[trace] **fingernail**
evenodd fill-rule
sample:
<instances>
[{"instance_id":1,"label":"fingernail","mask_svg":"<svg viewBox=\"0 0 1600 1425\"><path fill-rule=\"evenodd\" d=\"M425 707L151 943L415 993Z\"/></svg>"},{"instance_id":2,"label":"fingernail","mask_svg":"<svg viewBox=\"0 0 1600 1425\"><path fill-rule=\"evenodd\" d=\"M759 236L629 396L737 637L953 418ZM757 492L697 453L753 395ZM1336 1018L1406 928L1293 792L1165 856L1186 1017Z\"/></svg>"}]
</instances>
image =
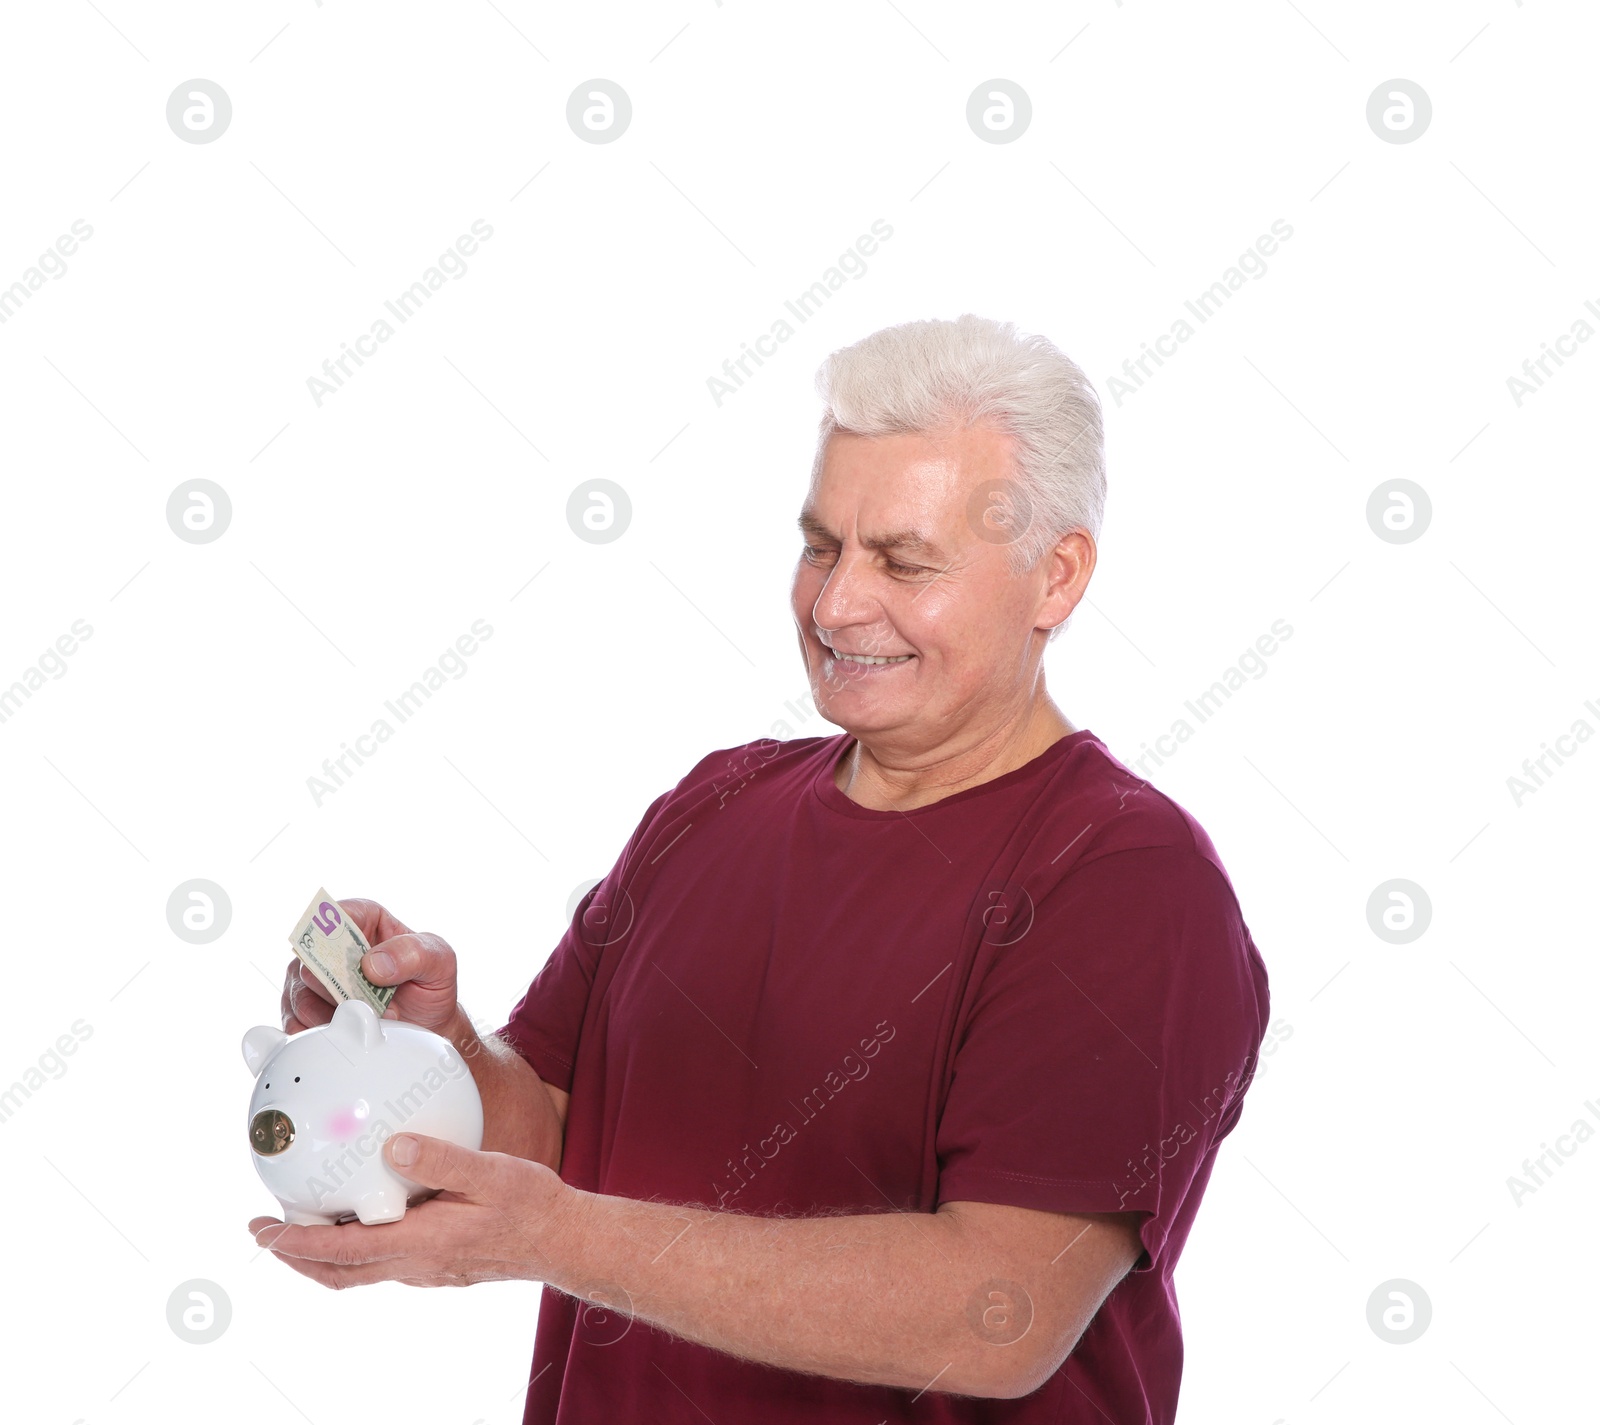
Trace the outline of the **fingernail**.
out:
<instances>
[{"instance_id":1,"label":"fingernail","mask_svg":"<svg viewBox=\"0 0 1600 1425\"><path fill-rule=\"evenodd\" d=\"M381 951L375 951L370 954L369 960L372 970L380 976L387 977L393 974L395 970L395 963L393 957L389 952Z\"/></svg>"},{"instance_id":2,"label":"fingernail","mask_svg":"<svg viewBox=\"0 0 1600 1425\"><path fill-rule=\"evenodd\" d=\"M391 1156L394 1162L402 1166L414 1164L419 1154L419 1142L414 1136L402 1134L395 1137L392 1141Z\"/></svg>"}]
</instances>

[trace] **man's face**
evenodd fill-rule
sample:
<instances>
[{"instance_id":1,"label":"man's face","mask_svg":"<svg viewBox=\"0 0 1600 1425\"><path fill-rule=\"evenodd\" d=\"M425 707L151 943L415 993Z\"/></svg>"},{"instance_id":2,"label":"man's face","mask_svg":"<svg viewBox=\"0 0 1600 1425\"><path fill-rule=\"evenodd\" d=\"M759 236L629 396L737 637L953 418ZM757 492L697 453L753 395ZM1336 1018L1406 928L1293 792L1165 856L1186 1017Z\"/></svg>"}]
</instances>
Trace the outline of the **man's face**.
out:
<instances>
[{"instance_id":1,"label":"man's face","mask_svg":"<svg viewBox=\"0 0 1600 1425\"><path fill-rule=\"evenodd\" d=\"M837 433L829 440L821 473L801 518L803 548L794 575L791 604L815 702L824 717L854 734L889 734L907 750L938 748L969 724L983 729L1014 714L1032 695L1043 633L1036 629L1051 560L1020 577L1011 575L1004 532L983 519L987 490L1013 477L1010 437L980 426L938 437L917 434L871 437ZM866 665L834 657L834 651L896 658L891 664Z\"/></svg>"}]
</instances>

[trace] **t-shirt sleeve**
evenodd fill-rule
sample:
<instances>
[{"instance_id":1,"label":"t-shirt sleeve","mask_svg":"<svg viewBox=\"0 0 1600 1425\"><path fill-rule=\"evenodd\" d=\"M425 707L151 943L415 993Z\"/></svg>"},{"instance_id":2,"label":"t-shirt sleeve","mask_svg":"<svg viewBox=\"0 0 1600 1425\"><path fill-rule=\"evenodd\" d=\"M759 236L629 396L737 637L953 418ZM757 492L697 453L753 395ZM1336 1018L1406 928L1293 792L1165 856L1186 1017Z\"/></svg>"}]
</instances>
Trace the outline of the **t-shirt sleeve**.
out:
<instances>
[{"instance_id":1,"label":"t-shirt sleeve","mask_svg":"<svg viewBox=\"0 0 1600 1425\"><path fill-rule=\"evenodd\" d=\"M1191 1221L1215 1145L1236 1123L1266 1025L1265 976L1227 879L1199 852L1172 846L1111 852L1075 870L1036 904L1032 921L1012 943L983 946L988 959L959 1044L936 1135L940 1202L970 1200L1076 1213L1138 1212L1145 1251L1134 1270L1151 1270L1176 1223Z\"/></svg>"},{"instance_id":2,"label":"t-shirt sleeve","mask_svg":"<svg viewBox=\"0 0 1600 1425\"><path fill-rule=\"evenodd\" d=\"M657 816L674 789L667 790L650 804L610 872L581 898L566 932L498 1033L533 1067L543 1082L570 1093L578 1040L599 958L605 945L616 937L619 918L632 913L626 890L629 871Z\"/></svg>"}]
</instances>

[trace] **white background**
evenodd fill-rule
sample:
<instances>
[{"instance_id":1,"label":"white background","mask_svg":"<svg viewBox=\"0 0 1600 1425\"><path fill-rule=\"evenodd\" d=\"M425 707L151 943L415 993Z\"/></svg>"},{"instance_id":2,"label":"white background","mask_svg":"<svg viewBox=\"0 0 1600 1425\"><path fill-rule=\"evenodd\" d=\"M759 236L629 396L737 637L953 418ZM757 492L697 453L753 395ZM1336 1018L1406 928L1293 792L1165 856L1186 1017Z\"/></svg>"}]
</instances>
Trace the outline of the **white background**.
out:
<instances>
[{"instance_id":1,"label":"white background","mask_svg":"<svg viewBox=\"0 0 1600 1425\"><path fill-rule=\"evenodd\" d=\"M367 5L145 5L7 7L0 285L14 282L79 218L94 235L0 327L5 462L0 687L20 678L77 618L94 633L0 728L9 954L1 1084L19 1077L80 1019L93 1033L0 1128L9 1308L7 1401L35 1422L407 1418L518 1421L539 1288L327 1293L253 1248L244 1224L272 1207L244 1143L242 1030L276 1018L287 931L316 886L377 899L456 945L469 1009L496 1025L557 942L573 891L606 871L647 803L713 747L835 729L786 710L807 688L785 602L817 410L810 377L825 354L891 322L974 311L1047 334L1084 367L1106 401L1110 499L1090 600L1049 652L1050 687L1069 717L1130 762L1279 618L1294 632L1253 680L1151 777L1211 831L1270 970L1276 1047L1221 1158L1177 1277L1185 1326L1184 1422L1541 1420L1593 1409L1574 1366L1592 1339L1600 1144L1586 1142L1520 1204L1506 1180L1580 1118L1600 1124L1593 807L1600 747L1590 741L1518 806L1506 779L1600 701L1593 609L1595 342L1518 406L1506 379L1600 301L1594 186L1596 14L1578 2L933 4ZM846 288L719 408L705 382L880 217L895 231ZM480 617L494 634L426 708L320 806L306 781ZM494 228L467 267L319 408L306 383L480 217ZM1294 229L1267 266L1133 395L1113 401L1108 381L1279 218ZM567 95L597 75L628 91L634 119L614 144L581 143L565 122ZM981 143L965 121L968 94L998 75L1029 92L1033 122L1015 143ZM234 117L215 143L180 143L164 119L169 93L198 76L227 90ZM167 928L168 894L199 876L227 889L232 923L213 944L187 945ZM1382 143L1365 121L1368 94L1402 76L1432 97L1432 125L1415 143ZM568 495L593 476L623 485L634 513L622 539L594 546L568 528ZM164 1314L173 1287L200 1277L226 1290L233 1322L210 1346L178 1340ZM186 544L166 524L168 495L198 477L229 492L232 524L213 544ZM1433 919L1412 944L1389 945L1368 928L1367 897L1392 877L1424 887ZM1428 491L1432 524L1411 544L1386 543L1367 524L1368 496L1398 476ZM1394 1277L1425 1289L1433 1322L1408 1346L1368 1327L1368 1295Z\"/></svg>"}]
</instances>

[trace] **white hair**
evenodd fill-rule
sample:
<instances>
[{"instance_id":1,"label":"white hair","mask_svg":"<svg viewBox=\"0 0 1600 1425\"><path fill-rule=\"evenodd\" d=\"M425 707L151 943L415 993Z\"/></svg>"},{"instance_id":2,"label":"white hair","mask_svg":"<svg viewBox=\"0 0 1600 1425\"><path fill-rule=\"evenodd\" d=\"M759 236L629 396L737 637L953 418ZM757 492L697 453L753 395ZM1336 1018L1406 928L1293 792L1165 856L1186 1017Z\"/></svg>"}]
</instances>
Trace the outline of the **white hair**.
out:
<instances>
[{"instance_id":1,"label":"white hair","mask_svg":"<svg viewBox=\"0 0 1600 1425\"><path fill-rule=\"evenodd\" d=\"M867 436L910 433L937 434L984 423L1014 437L1015 518L1021 527L1008 552L1013 575L1031 569L1069 531L1082 528L1098 541L1106 490L1100 399L1083 371L1043 335L1019 333L1014 326L968 313L955 320L919 320L885 328L829 355L818 369L814 384L824 404L811 478L813 487L821 472L828 439L837 431Z\"/></svg>"}]
</instances>

